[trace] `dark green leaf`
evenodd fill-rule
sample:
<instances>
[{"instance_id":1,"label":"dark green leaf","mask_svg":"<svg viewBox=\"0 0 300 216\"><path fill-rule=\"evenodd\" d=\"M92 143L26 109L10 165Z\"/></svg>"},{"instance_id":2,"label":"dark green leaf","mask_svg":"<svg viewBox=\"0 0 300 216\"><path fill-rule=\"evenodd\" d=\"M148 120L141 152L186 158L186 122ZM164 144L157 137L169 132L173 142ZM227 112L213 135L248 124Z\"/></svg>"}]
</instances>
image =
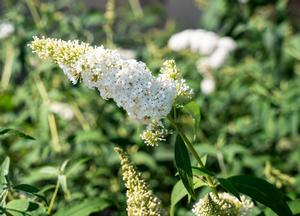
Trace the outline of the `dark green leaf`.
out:
<instances>
[{"instance_id":1,"label":"dark green leaf","mask_svg":"<svg viewBox=\"0 0 300 216\"><path fill-rule=\"evenodd\" d=\"M3 135L8 134L20 137L25 139L34 140L36 139L34 138L33 137L22 132L21 131L9 128L3 128L1 129L0 130L0 136Z\"/></svg>"},{"instance_id":2,"label":"dark green leaf","mask_svg":"<svg viewBox=\"0 0 300 216\"><path fill-rule=\"evenodd\" d=\"M16 190L22 191L28 193L29 193L41 199L47 204L47 200L46 200L45 196L44 196L40 194L38 194L39 191L41 191L37 188L33 186L26 184L22 184L12 187Z\"/></svg>"},{"instance_id":3,"label":"dark green leaf","mask_svg":"<svg viewBox=\"0 0 300 216\"><path fill-rule=\"evenodd\" d=\"M31 202L30 202L28 207L27 210L27 211L32 212L30 211L34 211L39 208L39 205L37 203Z\"/></svg>"},{"instance_id":4,"label":"dark green leaf","mask_svg":"<svg viewBox=\"0 0 300 216\"><path fill-rule=\"evenodd\" d=\"M233 185L235 184L230 183L232 182L228 180L223 178L217 178L221 186L227 191L236 197L240 200L239 192L237 188Z\"/></svg>"},{"instance_id":5,"label":"dark green leaf","mask_svg":"<svg viewBox=\"0 0 300 216\"><path fill-rule=\"evenodd\" d=\"M16 190L19 190L25 192L34 194L35 193L39 192L39 189L35 188L36 187L26 184L19 184L21 185L14 186L15 191Z\"/></svg>"},{"instance_id":6,"label":"dark green leaf","mask_svg":"<svg viewBox=\"0 0 300 216\"><path fill-rule=\"evenodd\" d=\"M292 216L292 213L286 202L284 197L282 193L274 186L266 181L262 179L251 176L248 176L240 175L238 176L234 176L227 178L227 181L231 182L234 186L239 192L247 195L257 201L265 205L270 208L276 213L280 216Z\"/></svg>"},{"instance_id":7,"label":"dark green leaf","mask_svg":"<svg viewBox=\"0 0 300 216\"><path fill-rule=\"evenodd\" d=\"M193 198L195 197L194 193L193 184L193 177L190 159L189 154L184 142L180 136L177 136L176 142L175 145L175 161L179 176L183 183L186 189Z\"/></svg>"}]
</instances>

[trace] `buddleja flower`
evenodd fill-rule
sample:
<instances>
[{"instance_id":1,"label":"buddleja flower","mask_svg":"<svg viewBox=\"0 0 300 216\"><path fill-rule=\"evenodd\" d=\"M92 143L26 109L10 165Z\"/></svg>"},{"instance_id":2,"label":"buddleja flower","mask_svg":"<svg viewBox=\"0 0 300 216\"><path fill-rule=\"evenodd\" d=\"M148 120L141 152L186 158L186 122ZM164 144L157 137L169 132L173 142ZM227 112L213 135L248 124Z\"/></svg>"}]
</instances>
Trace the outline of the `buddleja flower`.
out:
<instances>
[{"instance_id":1,"label":"buddleja flower","mask_svg":"<svg viewBox=\"0 0 300 216\"><path fill-rule=\"evenodd\" d=\"M150 123L153 121L159 121L167 116L171 110L173 104L176 97L180 95L190 95L191 91L182 78L181 80L174 61L167 61L158 76L154 77L151 72L144 63L131 59L125 59L117 50L111 49L107 49L102 46L98 47L92 47L88 44L75 41L64 41L56 39L35 38L29 46L43 59L49 58L59 65L74 85L80 78L86 86L90 88L95 88L99 90L101 96L105 99L113 99L119 107L124 108L130 117L142 123Z\"/></svg>"},{"instance_id":2,"label":"buddleja flower","mask_svg":"<svg viewBox=\"0 0 300 216\"><path fill-rule=\"evenodd\" d=\"M236 197L235 197L231 195L228 193L218 193L218 197L213 193L208 193L204 198L199 200L194 206L192 210L195 215L198 216L245 216L249 214L254 205L252 201L248 198L244 196L240 196L241 200L240 202Z\"/></svg>"},{"instance_id":3,"label":"buddleja flower","mask_svg":"<svg viewBox=\"0 0 300 216\"><path fill-rule=\"evenodd\" d=\"M149 188L149 186L142 177L141 175L131 163L129 159L127 154L120 148L116 147L115 150L118 154L121 162L122 173L124 182L127 189L126 195L127 197L127 210L128 216L157 216L161 215L162 210L161 209L161 202L158 198L154 196L152 192Z\"/></svg>"}]
</instances>

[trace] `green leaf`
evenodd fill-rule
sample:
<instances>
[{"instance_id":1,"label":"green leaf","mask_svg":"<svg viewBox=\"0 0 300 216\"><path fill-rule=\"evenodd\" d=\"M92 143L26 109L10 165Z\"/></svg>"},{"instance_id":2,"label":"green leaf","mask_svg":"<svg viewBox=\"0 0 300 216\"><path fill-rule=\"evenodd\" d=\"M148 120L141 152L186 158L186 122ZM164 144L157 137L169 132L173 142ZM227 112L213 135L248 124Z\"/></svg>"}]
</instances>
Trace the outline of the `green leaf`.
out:
<instances>
[{"instance_id":1,"label":"green leaf","mask_svg":"<svg viewBox=\"0 0 300 216\"><path fill-rule=\"evenodd\" d=\"M200 116L200 106L194 101L192 101L190 102L184 106L184 110L185 109L191 113L195 118Z\"/></svg>"},{"instance_id":2,"label":"green leaf","mask_svg":"<svg viewBox=\"0 0 300 216\"><path fill-rule=\"evenodd\" d=\"M76 205L73 205L69 207L65 207L58 210L58 212L53 215L55 216L63 216L67 215L78 216L87 216L91 214L91 213L98 212L106 208L110 205L107 201L102 198L98 198L94 199L86 200Z\"/></svg>"},{"instance_id":3,"label":"green leaf","mask_svg":"<svg viewBox=\"0 0 300 216\"><path fill-rule=\"evenodd\" d=\"M37 203L30 202L29 200L23 199L15 199L17 200L13 200L8 203L7 203L6 207L6 211L11 215L16 216L23 216L24 214L24 212L28 212L36 210L39 206Z\"/></svg>"},{"instance_id":4,"label":"green leaf","mask_svg":"<svg viewBox=\"0 0 300 216\"><path fill-rule=\"evenodd\" d=\"M240 175L238 176L233 176L226 179L228 181L236 188L239 192L244 194L265 205L270 208L276 213L280 216L291 216L293 215L289 207L286 202L283 194L274 186L266 181L262 179L251 176Z\"/></svg>"},{"instance_id":5,"label":"green leaf","mask_svg":"<svg viewBox=\"0 0 300 216\"><path fill-rule=\"evenodd\" d=\"M296 199L298 200L295 200L288 202L289 206L291 209L294 215L299 214L300 214L300 199Z\"/></svg>"},{"instance_id":6,"label":"green leaf","mask_svg":"<svg viewBox=\"0 0 300 216\"><path fill-rule=\"evenodd\" d=\"M86 158L82 159L71 165L65 173L66 176L69 177L73 175L80 174L80 172L79 172L83 166L83 164L89 160L89 158Z\"/></svg>"},{"instance_id":7,"label":"green leaf","mask_svg":"<svg viewBox=\"0 0 300 216\"><path fill-rule=\"evenodd\" d=\"M33 195L41 199L46 203L47 203L47 200L44 195L39 194L37 193L41 191L37 188L31 185L25 184L22 184L12 187L16 190L25 192Z\"/></svg>"},{"instance_id":8,"label":"green leaf","mask_svg":"<svg viewBox=\"0 0 300 216\"><path fill-rule=\"evenodd\" d=\"M175 144L175 162L178 173L185 187L188 192L193 198L195 197L194 193L193 184L193 177L190 159L187 148L186 147L184 142L180 136L177 136L177 138Z\"/></svg>"},{"instance_id":9,"label":"green leaf","mask_svg":"<svg viewBox=\"0 0 300 216\"><path fill-rule=\"evenodd\" d=\"M7 177L9 173L10 159L9 157L6 157L4 161L2 162L1 167L0 176L1 174L0 179L0 184L3 185L1 184L6 184L7 182Z\"/></svg>"},{"instance_id":10,"label":"green leaf","mask_svg":"<svg viewBox=\"0 0 300 216\"><path fill-rule=\"evenodd\" d=\"M58 180L61 187L64 193L68 200L70 197L70 193L67 186L67 176L62 174L58 176Z\"/></svg>"},{"instance_id":11,"label":"green leaf","mask_svg":"<svg viewBox=\"0 0 300 216\"><path fill-rule=\"evenodd\" d=\"M18 190L29 193L34 194L39 192L39 188L38 190L36 187L26 184L22 184L12 187L16 190Z\"/></svg>"},{"instance_id":12,"label":"green leaf","mask_svg":"<svg viewBox=\"0 0 300 216\"><path fill-rule=\"evenodd\" d=\"M222 178L217 178L221 186L227 191L233 195L240 200L239 192L238 190L232 182L226 179Z\"/></svg>"},{"instance_id":13,"label":"green leaf","mask_svg":"<svg viewBox=\"0 0 300 216\"><path fill-rule=\"evenodd\" d=\"M35 140L35 138L33 138L33 137L22 132L21 131L9 128L3 128L1 129L0 130L0 136L3 135L8 134L20 137L26 139L31 140Z\"/></svg>"},{"instance_id":14,"label":"green leaf","mask_svg":"<svg viewBox=\"0 0 300 216\"><path fill-rule=\"evenodd\" d=\"M173 212L172 216L173 214L174 216L174 211L175 205L187 195L188 195L188 193L183 184L181 180L179 180L174 186L172 190L171 197L171 212ZM194 189L199 188L205 185L205 183L201 181L199 181L194 185Z\"/></svg>"},{"instance_id":15,"label":"green leaf","mask_svg":"<svg viewBox=\"0 0 300 216\"><path fill-rule=\"evenodd\" d=\"M202 156L201 159L202 162L205 166L206 164L207 158L207 154L206 154Z\"/></svg>"},{"instance_id":16,"label":"green leaf","mask_svg":"<svg viewBox=\"0 0 300 216\"><path fill-rule=\"evenodd\" d=\"M207 169L208 168L203 167L199 168L201 167L192 167L193 175L204 176L212 176L212 177L216 175Z\"/></svg>"},{"instance_id":17,"label":"green leaf","mask_svg":"<svg viewBox=\"0 0 300 216\"><path fill-rule=\"evenodd\" d=\"M200 106L196 103L198 102L192 101L190 102L184 106L184 109L191 114L194 120L194 133L196 136L196 133L199 127L201 118L200 113Z\"/></svg>"}]
</instances>

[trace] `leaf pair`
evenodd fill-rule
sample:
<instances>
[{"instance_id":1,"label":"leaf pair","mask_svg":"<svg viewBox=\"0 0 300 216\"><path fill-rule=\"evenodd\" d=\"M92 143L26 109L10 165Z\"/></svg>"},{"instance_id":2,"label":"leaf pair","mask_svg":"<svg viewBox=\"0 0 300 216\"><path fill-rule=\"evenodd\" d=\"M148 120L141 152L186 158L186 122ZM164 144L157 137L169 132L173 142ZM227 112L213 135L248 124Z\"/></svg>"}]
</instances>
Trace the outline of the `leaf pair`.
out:
<instances>
[{"instance_id":1,"label":"leaf pair","mask_svg":"<svg viewBox=\"0 0 300 216\"><path fill-rule=\"evenodd\" d=\"M239 194L241 193L246 195L259 202L272 209L276 213L280 216L291 216L293 215L289 207L286 202L283 194L276 187L264 180L256 177L243 175L239 175L226 178L218 178L220 185L226 190L235 196L240 200Z\"/></svg>"},{"instance_id":2,"label":"leaf pair","mask_svg":"<svg viewBox=\"0 0 300 216\"><path fill-rule=\"evenodd\" d=\"M235 196L240 199L239 193L241 193L246 195L272 209L276 213L280 216L291 216L293 215L289 207L286 202L283 194L276 187L264 180L253 176L238 175L227 178L217 178L221 186L227 191ZM171 208L174 211L174 205L187 194L182 191L182 184L190 196L195 200L195 195L193 177L193 172L201 176L214 176L214 174L205 168L192 167L188 151L182 138L178 135L175 145L175 161L178 172L180 178L182 183L177 183L174 188L172 193ZM176 196L173 193L175 189L180 194Z\"/></svg>"}]
</instances>

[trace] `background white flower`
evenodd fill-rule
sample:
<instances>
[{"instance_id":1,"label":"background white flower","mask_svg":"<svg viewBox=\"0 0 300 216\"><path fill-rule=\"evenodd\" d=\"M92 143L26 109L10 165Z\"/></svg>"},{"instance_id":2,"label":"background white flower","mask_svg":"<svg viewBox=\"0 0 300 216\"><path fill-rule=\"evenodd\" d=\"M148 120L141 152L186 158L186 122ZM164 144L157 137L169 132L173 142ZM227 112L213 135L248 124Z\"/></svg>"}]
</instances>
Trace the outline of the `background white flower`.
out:
<instances>
[{"instance_id":1,"label":"background white flower","mask_svg":"<svg viewBox=\"0 0 300 216\"><path fill-rule=\"evenodd\" d=\"M215 80L212 78L206 78L201 81L200 86L202 93L208 95L214 92L215 88Z\"/></svg>"},{"instance_id":2,"label":"background white flower","mask_svg":"<svg viewBox=\"0 0 300 216\"><path fill-rule=\"evenodd\" d=\"M202 68L204 67L208 67L212 69L217 69L223 65L231 52L236 48L236 44L234 40L229 37L221 37L213 32L200 29L191 30L193 29L189 29L175 34L169 39L168 44L169 48L175 51L179 51L184 49L188 49L205 57L199 59L200 63L203 60L201 64Z\"/></svg>"},{"instance_id":3,"label":"background white flower","mask_svg":"<svg viewBox=\"0 0 300 216\"><path fill-rule=\"evenodd\" d=\"M4 22L0 23L0 40L3 39L4 39L11 35L15 30L15 28L13 24L8 22Z\"/></svg>"}]
</instances>

